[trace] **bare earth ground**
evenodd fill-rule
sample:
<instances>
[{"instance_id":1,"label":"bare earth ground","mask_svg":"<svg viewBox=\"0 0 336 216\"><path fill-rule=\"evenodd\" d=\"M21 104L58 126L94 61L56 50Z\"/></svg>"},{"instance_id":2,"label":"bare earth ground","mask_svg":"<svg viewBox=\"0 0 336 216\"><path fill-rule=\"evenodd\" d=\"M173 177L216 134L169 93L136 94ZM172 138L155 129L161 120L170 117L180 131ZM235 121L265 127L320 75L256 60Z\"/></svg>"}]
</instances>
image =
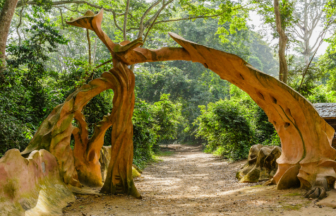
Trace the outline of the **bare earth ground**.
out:
<instances>
[{"instance_id":1,"label":"bare earth ground","mask_svg":"<svg viewBox=\"0 0 336 216\"><path fill-rule=\"evenodd\" d=\"M197 215L201 216L224 215L280 215L306 215L313 216L317 215L326 216L336 215L336 209L328 207L323 207L316 204L316 200L310 200L303 198L304 191L299 189L281 190L283 191L276 190L275 186L269 186L267 187L255 184L238 183L235 177L236 172L246 161L231 163L210 154L203 153L200 146L172 145L168 146L175 152L173 155L160 157L162 161L150 165L145 169L140 178L135 179L136 186L143 197L143 200L135 199L129 196L120 195L116 196L102 195L82 195L76 194L77 198L76 202L63 209L65 216L72 216L129 215L137 215L141 216L154 215Z\"/></svg>"}]
</instances>

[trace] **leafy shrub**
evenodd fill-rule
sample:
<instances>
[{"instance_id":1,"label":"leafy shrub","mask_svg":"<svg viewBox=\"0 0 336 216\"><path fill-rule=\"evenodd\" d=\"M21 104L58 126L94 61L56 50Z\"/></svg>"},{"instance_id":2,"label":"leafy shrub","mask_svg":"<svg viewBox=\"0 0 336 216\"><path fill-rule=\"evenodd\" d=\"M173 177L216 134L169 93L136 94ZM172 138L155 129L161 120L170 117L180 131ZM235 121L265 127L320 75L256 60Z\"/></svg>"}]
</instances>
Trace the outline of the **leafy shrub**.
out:
<instances>
[{"instance_id":1,"label":"leafy shrub","mask_svg":"<svg viewBox=\"0 0 336 216\"><path fill-rule=\"evenodd\" d=\"M280 140L272 124L268 121L268 117L260 107L250 98L248 94L244 92L234 85L230 85L230 99L222 100L215 103L209 103L207 107L203 106L199 106L201 110L201 115L195 120L194 124L198 126L196 136L203 138L207 142L205 146L205 152L212 153L223 156L232 160L235 160L247 158L250 146L259 143L266 145L280 145Z\"/></svg>"},{"instance_id":2,"label":"leafy shrub","mask_svg":"<svg viewBox=\"0 0 336 216\"><path fill-rule=\"evenodd\" d=\"M256 141L265 145L272 145L269 143L277 143L277 141L272 139L278 139L278 136L273 125L268 121L268 117L264 111L259 107L258 106L255 116L255 124L256 132L255 130ZM279 145L279 144L280 143L276 144Z\"/></svg>"},{"instance_id":3,"label":"leafy shrub","mask_svg":"<svg viewBox=\"0 0 336 216\"><path fill-rule=\"evenodd\" d=\"M181 110L181 104L177 103L174 104L169 98L170 94L162 94L160 98L160 101L154 103L152 107L153 107L153 114L155 121L156 126L157 124L157 130L156 132L158 136L158 142L168 141L169 143L172 140L177 138L178 130L182 128L178 127L184 122L184 118L182 117ZM158 148L157 144L155 147Z\"/></svg>"},{"instance_id":4,"label":"leafy shrub","mask_svg":"<svg viewBox=\"0 0 336 216\"><path fill-rule=\"evenodd\" d=\"M316 87L312 90L312 94L308 96L308 100L313 103L335 103L336 101L336 91L330 90L329 92L327 86L326 86L321 85Z\"/></svg>"},{"instance_id":5,"label":"leafy shrub","mask_svg":"<svg viewBox=\"0 0 336 216\"><path fill-rule=\"evenodd\" d=\"M157 127L154 120L153 113L151 105L141 100L136 100L132 121L133 121L133 138L134 154L133 159L134 157L133 163L142 169L147 161L151 160L152 156L152 148L154 144L156 144L158 137L156 133Z\"/></svg>"},{"instance_id":6,"label":"leafy shrub","mask_svg":"<svg viewBox=\"0 0 336 216\"><path fill-rule=\"evenodd\" d=\"M221 100L215 103L209 103L207 107L201 105L200 107L202 114L196 119L195 124L198 124L197 136L207 140L206 151L211 152L216 150L222 155L230 159L235 160L246 158L248 154L250 146L253 144L253 133L251 129L251 126L245 117L239 105L236 101L225 100Z\"/></svg>"},{"instance_id":7,"label":"leafy shrub","mask_svg":"<svg viewBox=\"0 0 336 216\"><path fill-rule=\"evenodd\" d=\"M132 121L133 121L133 129L134 137L133 135L134 155L134 163L141 168L149 161L152 160L153 152L158 150L158 143L165 139L172 139L176 138L177 132L180 122L182 118L181 113L181 108L180 104L175 104L169 100L169 94L162 94L160 99L161 100L153 104L149 104L142 100L136 100Z\"/></svg>"}]
</instances>

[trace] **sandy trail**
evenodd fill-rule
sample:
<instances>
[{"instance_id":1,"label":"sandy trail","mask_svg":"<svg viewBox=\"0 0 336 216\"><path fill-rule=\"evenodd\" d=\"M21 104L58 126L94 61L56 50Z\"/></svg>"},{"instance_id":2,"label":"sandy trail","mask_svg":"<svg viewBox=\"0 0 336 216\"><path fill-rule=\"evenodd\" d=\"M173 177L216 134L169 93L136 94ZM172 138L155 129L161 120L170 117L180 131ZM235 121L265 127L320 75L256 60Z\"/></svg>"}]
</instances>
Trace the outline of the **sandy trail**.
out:
<instances>
[{"instance_id":1,"label":"sandy trail","mask_svg":"<svg viewBox=\"0 0 336 216\"><path fill-rule=\"evenodd\" d=\"M142 201L129 196L89 195L77 195L77 201L63 210L65 216L80 215L92 216L109 215L137 215L141 216L154 215L197 215L201 216L224 215L306 215L312 216L317 215L336 215L336 210L328 207L321 207L315 204L315 200L304 199L302 195L305 191L297 189L284 190L280 191L275 189L275 186L264 187L257 184L248 184L238 183L235 177L235 173L245 162L228 163L227 161L214 156L210 154L203 153L200 146L170 145L170 149L175 149L175 154L168 156L161 157L161 162L151 164L145 169L140 178L135 179L136 186L143 197Z\"/></svg>"}]
</instances>

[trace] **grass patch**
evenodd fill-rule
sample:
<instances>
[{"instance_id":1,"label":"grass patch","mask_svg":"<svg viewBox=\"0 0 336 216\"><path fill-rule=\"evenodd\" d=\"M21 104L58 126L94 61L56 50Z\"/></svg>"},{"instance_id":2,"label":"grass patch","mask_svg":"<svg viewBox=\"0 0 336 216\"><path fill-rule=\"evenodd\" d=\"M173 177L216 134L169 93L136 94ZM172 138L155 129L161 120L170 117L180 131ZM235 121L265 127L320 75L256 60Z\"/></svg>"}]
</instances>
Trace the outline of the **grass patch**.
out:
<instances>
[{"instance_id":1,"label":"grass patch","mask_svg":"<svg viewBox=\"0 0 336 216\"><path fill-rule=\"evenodd\" d=\"M263 187L263 185L253 185L255 186L250 186L253 188Z\"/></svg>"},{"instance_id":2,"label":"grass patch","mask_svg":"<svg viewBox=\"0 0 336 216\"><path fill-rule=\"evenodd\" d=\"M152 162L157 162L164 161L160 158L158 157L165 156L170 156L174 154L176 152L170 151L159 151L155 153L152 155Z\"/></svg>"},{"instance_id":3,"label":"grass patch","mask_svg":"<svg viewBox=\"0 0 336 216\"><path fill-rule=\"evenodd\" d=\"M298 192L293 192L295 193L291 193L283 195L284 196L300 196L302 195Z\"/></svg>"},{"instance_id":4,"label":"grass patch","mask_svg":"<svg viewBox=\"0 0 336 216\"><path fill-rule=\"evenodd\" d=\"M174 154L176 152L170 151L160 151L156 153L155 152L155 156L159 156L157 157L162 156L170 156Z\"/></svg>"},{"instance_id":5,"label":"grass patch","mask_svg":"<svg viewBox=\"0 0 336 216\"><path fill-rule=\"evenodd\" d=\"M224 155L226 151L225 150L221 145L220 147L218 147L215 151L211 152L214 154L212 155L219 156L223 156Z\"/></svg>"},{"instance_id":6,"label":"grass patch","mask_svg":"<svg viewBox=\"0 0 336 216\"><path fill-rule=\"evenodd\" d=\"M300 210L301 209L303 205L301 204L295 204L297 205L291 204L293 205L283 205L283 209L286 210Z\"/></svg>"},{"instance_id":7,"label":"grass patch","mask_svg":"<svg viewBox=\"0 0 336 216\"><path fill-rule=\"evenodd\" d=\"M170 156L176 153L173 151L158 151L156 152L151 152L151 155L149 157L135 158L133 160L133 164L135 164L141 171L145 169L146 166L152 163L157 162L164 161L158 157L165 156Z\"/></svg>"},{"instance_id":8,"label":"grass patch","mask_svg":"<svg viewBox=\"0 0 336 216\"><path fill-rule=\"evenodd\" d=\"M158 155L152 155L152 160L149 162L160 162L164 160L160 159Z\"/></svg>"}]
</instances>

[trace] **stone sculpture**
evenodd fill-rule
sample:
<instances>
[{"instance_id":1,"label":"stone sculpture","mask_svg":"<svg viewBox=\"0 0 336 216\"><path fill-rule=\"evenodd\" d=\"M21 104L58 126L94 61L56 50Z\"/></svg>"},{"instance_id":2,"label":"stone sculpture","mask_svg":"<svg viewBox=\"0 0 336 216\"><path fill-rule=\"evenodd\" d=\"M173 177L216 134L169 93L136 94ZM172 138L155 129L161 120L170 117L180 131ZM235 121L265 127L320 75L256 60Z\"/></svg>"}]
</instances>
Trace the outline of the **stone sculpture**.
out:
<instances>
[{"instance_id":1,"label":"stone sculpture","mask_svg":"<svg viewBox=\"0 0 336 216\"><path fill-rule=\"evenodd\" d=\"M35 151L32 152L27 159L21 156L20 152L16 149L13 149L6 152L6 153L0 160L0 215L30 216L43 215L63 215L63 214L61 209L66 206L68 202L74 201L75 197L72 193L66 186L60 177L56 159L52 154L45 150Z\"/></svg>"},{"instance_id":2,"label":"stone sculpture","mask_svg":"<svg viewBox=\"0 0 336 216\"><path fill-rule=\"evenodd\" d=\"M104 134L107 128L112 125L112 138L111 159L102 192L115 194L124 193L140 198L141 197L135 187L132 177L133 143L132 139L133 131L131 118L134 106L134 74L127 66L138 63L159 61L180 60L197 62L216 73L222 78L234 84L249 94L254 101L264 110L280 137L282 145L282 155L277 159L278 169L272 180L280 189L295 186L299 180L302 188L312 189L317 198L321 193L320 187L326 189L335 181L336 151L331 145L334 129L321 118L311 103L290 87L274 78L254 68L238 56L213 49L188 41L173 33L169 35L183 48L163 48L156 50L141 48L142 40L138 39L132 42L126 41L116 44L101 30L101 24L103 17L102 9L97 15L89 11L82 17L72 20L68 24L94 31L112 54L114 68L103 74L103 77L92 81L69 96L65 103L57 107L42 124L24 153L43 148L47 149L56 156L64 182L78 186L78 179L85 184L96 185L101 184L101 175L98 161ZM114 90L113 108L111 114L103 119L93 137L88 141L85 121L81 113L81 109L90 99L101 91L109 88ZM74 133L76 140L74 155L74 160L69 145L71 133ZM76 118L80 125L76 130L71 124L72 118Z\"/></svg>"},{"instance_id":3,"label":"stone sculpture","mask_svg":"<svg viewBox=\"0 0 336 216\"><path fill-rule=\"evenodd\" d=\"M266 181L272 178L275 174L278 168L276 161L281 155L281 148L276 146L264 146L260 144L251 146L249 151L248 162L238 171L236 176L241 182L246 183L250 183L262 181Z\"/></svg>"}]
</instances>

